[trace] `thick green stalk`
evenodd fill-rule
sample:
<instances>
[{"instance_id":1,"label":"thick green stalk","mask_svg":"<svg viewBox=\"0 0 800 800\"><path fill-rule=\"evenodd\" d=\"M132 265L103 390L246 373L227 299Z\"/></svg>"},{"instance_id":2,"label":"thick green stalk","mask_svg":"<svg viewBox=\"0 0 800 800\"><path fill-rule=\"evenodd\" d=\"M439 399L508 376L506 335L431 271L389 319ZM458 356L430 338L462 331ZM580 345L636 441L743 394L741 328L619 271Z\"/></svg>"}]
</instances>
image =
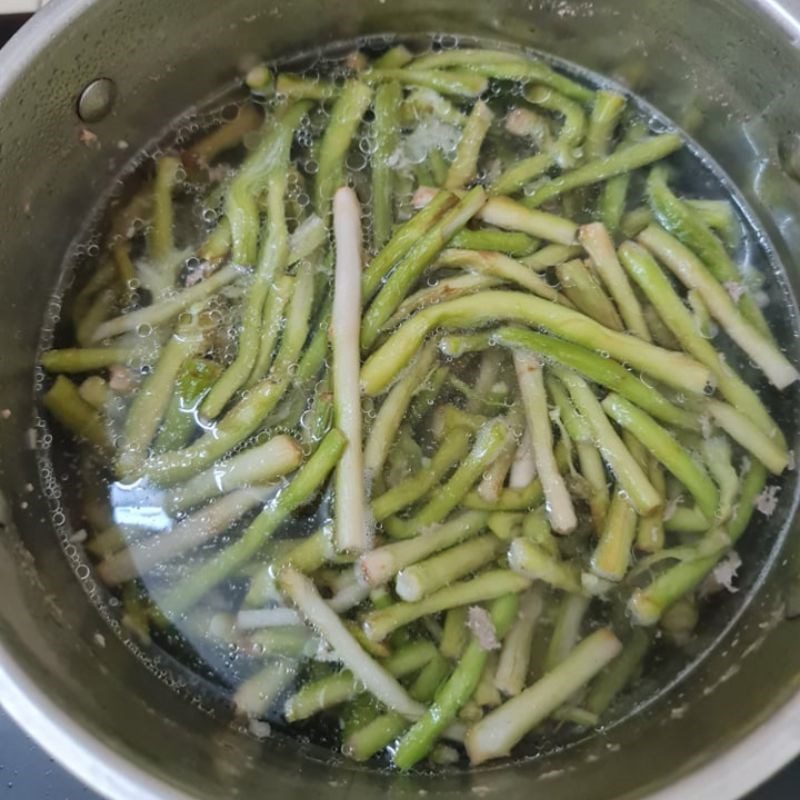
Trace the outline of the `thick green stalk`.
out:
<instances>
[{"instance_id":1,"label":"thick green stalk","mask_svg":"<svg viewBox=\"0 0 800 800\"><path fill-rule=\"evenodd\" d=\"M440 653L446 658L455 661L460 658L467 644L469 636L469 631L467 627L468 615L468 608L464 606L447 610L445 617L442 639L439 644Z\"/></svg>"},{"instance_id":2,"label":"thick green stalk","mask_svg":"<svg viewBox=\"0 0 800 800\"><path fill-rule=\"evenodd\" d=\"M513 258L526 256L532 253L538 246L539 240L524 233L481 228L476 230L464 229L455 235L450 243L450 247L456 249L499 252Z\"/></svg>"},{"instance_id":3,"label":"thick green stalk","mask_svg":"<svg viewBox=\"0 0 800 800\"><path fill-rule=\"evenodd\" d=\"M788 453L779 441L769 437L746 416L733 406L712 399L708 404L708 408L715 423L740 445L750 452L770 470L774 475L780 475L788 465Z\"/></svg>"},{"instance_id":4,"label":"thick green stalk","mask_svg":"<svg viewBox=\"0 0 800 800\"><path fill-rule=\"evenodd\" d=\"M493 561L501 549L501 542L491 533L470 540L408 567L398 573L395 582L395 591L400 598L407 602L416 602L455 581L472 573Z\"/></svg>"},{"instance_id":5,"label":"thick green stalk","mask_svg":"<svg viewBox=\"0 0 800 800\"><path fill-rule=\"evenodd\" d=\"M512 541L508 554L509 566L516 572L532 580L541 581L556 589L577 593L582 593L579 573L575 565L561 561L557 556L550 552L541 545L527 538L521 537Z\"/></svg>"},{"instance_id":6,"label":"thick green stalk","mask_svg":"<svg viewBox=\"0 0 800 800\"><path fill-rule=\"evenodd\" d=\"M566 593L561 600L545 658L544 668L546 672L550 672L561 664L567 658L581 638L581 632L591 599L582 594Z\"/></svg>"},{"instance_id":7,"label":"thick green stalk","mask_svg":"<svg viewBox=\"0 0 800 800\"><path fill-rule=\"evenodd\" d=\"M504 489L496 501L486 501L475 491L469 493L464 497L462 504L464 508L475 510L490 511L527 511L541 503L543 499L543 493L541 484L537 478L531 482L528 486L521 489Z\"/></svg>"},{"instance_id":8,"label":"thick green stalk","mask_svg":"<svg viewBox=\"0 0 800 800\"><path fill-rule=\"evenodd\" d=\"M294 470L303 462L303 452L297 441L286 435L278 435L261 445L244 451L223 462L218 463L179 486L165 493L161 501L163 506L169 513L174 514L198 505L210 499L243 487L265 484Z\"/></svg>"},{"instance_id":9,"label":"thick green stalk","mask_svg":"<svg viewBox=\"0 0 800 800\"><path fill-rule=\"evenodd\" d=\"M518 202L506 197L491 197L477 216L486 223L503 229L522 232L540 239L567 246L575 244L578 226L567 218L550 213L528 208Z\"/></svg>"},{"instance_id":10,"label":"thick green stalk","mask_svg":"<svg viewBox=\"0 0 800 800\"><path fill-rule=\"evenodd\" d=\"M487 513L478 511L467 511L455 516L446 522L405 541L395 542L377 548L361 556L356 564L360 578L372 588L386 583L403 568L427 558L434 553L444 550L480 533L486 527Z\"/></svg>"},{"instance_id":11,"label":"thick green stalk","mask_svg":"<svg viewBox=\"0 0 800 800\"><path fill-rule=\"evenodd\" d=\"M337 430L332 430L318 448L291 481L248 527L239 539L222 550L202 566L178 582L160 602L161 611L168 617L177 617L193 605L206 593L254 556L282 522L300 506L307 502L318 490L333 469L346 445L346 438Z\"/></svg>"},{"instance_id":12,"label":"thick green stalk","mask_svg":"<svg viewBox=\"0 0 800 800\"><path fill-rule=\"evenodd\" d=\"M43 396L42 401L44 406L61 424L78 437L87 441L106 452L110 450L110 441L104 420L98 412L81 397L76 386L66 377L59 374L50 388Z\"/></svg>"},{"instance_id":13,"label":"thick green stalk","mask_svg":"<svg viewBox=\"0 0 800 800\"><path fill-rule=\"evenodd\" d=\"M591 558L591 567L594 574L603 579L614 582L621 582L629 570L632 554L632 547L637 531L637 514L624 493L617 488L611 501L600 538Z\"/></svg>"},{"instance_id":14,"label":"thick green stalk","mask_svg":"<svg viewBox=\"0 0 800 800\"><path fill-rule=\"evenodd\" d=\"M537 272L545 272L552 267L571 259L582 255L584 249L580 246L551 244L542 248L532 255L523 259L524 264Z\"/></svg>"},{"instance_id":15,"label":"thick green stalk","mask_svg":"<svg viewBox=\"0 0 800 800\"><path fill-rule=\"evenodd\" d=\"M647 632L639 628L633 630L630 636L625 642L622 650L598 676L592 684L589 692L583 704L587 711L601 716L606 711L617 696L634 678L638 672L645 657L650 648L652 641Z\"/></svg>"},{"instance_id":16,"label":"thick green stalk","mask_svg":"<svg viewBox=\"0 0 800 800\"><path fill-rule=\"evenodd\" d=\"M506 756L520 739L570 698L619 654L622 646L610 629L600 629L583 640L561 664L519 695L511 699L470 728L467 733L466 746L472 764L476 765L491 759Z\"/></svg>"},{"instance_id":17,"label":"thick green stalk","mask_svg":"<svg viewBox=\"0 0 800 800\"><path fill-rule=\"evenodd\" d=\"M540 617L544 607L543 595L541 587L534 587L521 596L518 615L504 640L494 679L495 687L504 694L510 696L518 695L523 689L527 680L531 657L533 638Z\"/></svg>"},{"instance_id":18,"label":"thick green stalk","mask_svg":"<svg viewBox=\"0 0 800 800\"><path fill-rule=\"evenodd\" d=\"M535 188L525 199L525 204L534 209L549 200L572 190L602 182L619 175L625 174L664 158L676 151L682 146L682 140L678 134L671 133L647 138L635 143L622 145L610 155L587 163L548 181Z\"/></svg>"}]
</instances>

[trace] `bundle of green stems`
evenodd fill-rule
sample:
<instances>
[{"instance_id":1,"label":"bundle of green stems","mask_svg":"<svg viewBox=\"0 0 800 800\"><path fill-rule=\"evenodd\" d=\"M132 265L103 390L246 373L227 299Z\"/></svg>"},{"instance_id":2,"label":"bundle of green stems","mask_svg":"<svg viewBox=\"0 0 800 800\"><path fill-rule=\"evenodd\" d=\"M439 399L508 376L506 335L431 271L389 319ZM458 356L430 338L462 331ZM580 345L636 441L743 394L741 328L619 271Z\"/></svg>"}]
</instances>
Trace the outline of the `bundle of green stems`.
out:
<instances>
[{"instance_id":1,"label":"bundle of green stems","mask_svg":"<svg viewBox=\"0 0 800 800\"><path fill-rule=\"evenodd\" d=\"M88 548L103 582L120 592L125 619L140 637L189 625L210 604L217 612L205 635L250 653L254 669L233 695L239 713L292 724L321 714L339 716L343 753L362 762L384 753L401 770L441 758L441 742L457 742L473 764L510 755L526 735L564 725L597 726L642 671L660 625L677 642L692 635L710 585L791 455L765 400L799 376L776 343L734 255L739 219L728 200L681 197L671 155L684 145L677 132L651 133L623 94L589 88L518 52L462 49L415 55L401 44L376 58L350 57L344 80L275 72L263 65L248 73L247 84L259 100L185 149L169 143L131 200L116 211L101 258L70 301L75 340L41 354L42 367L54 377L41 398L47 413L81 443L94 470L114 484L116 496L143 491L170 522L151 533L87 510ZM212 223L186 234L186 199Z\"/></svg>"}]
</instances>

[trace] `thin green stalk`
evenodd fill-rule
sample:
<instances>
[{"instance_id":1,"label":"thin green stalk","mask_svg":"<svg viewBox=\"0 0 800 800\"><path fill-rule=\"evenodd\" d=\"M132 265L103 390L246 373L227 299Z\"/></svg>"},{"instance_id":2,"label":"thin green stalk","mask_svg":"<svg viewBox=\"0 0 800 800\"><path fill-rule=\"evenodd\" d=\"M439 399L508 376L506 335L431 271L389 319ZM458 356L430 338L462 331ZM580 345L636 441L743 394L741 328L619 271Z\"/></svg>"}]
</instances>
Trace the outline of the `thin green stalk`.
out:
<instances>
[{"instance_id":1,"label":"thin green stalk","mask_svg":"<svg viewBox=\"0 0 800 800\"><path fill-rule=\"evenodd\" d=\"M470 72L450 70L446 71L430 69L419 69L413 65L401 69L383 68L373 69L363 72L361 77L370 84L391 81L395 81L405 85L411 85L434 90L442 94L468 98L478 97L485 91L488 85L488 80L484 77Z\"/></svg>"},{"instance_id":2,"label":"thin green stalk","mask_svg":"<svg viewBox=\"0 0 800 800\"><path fill-rule=\"evenodd\" d=\"M285 323L289 327L284 318L284 312L290 300L294 293L296 281L293 276L283 274L277 277L268 294L263 309L261 324L260 340L257 346L257 356L246 384L249 387L258 383L268 372L272 364L275 354L275 347Z\"/></svg>"},{"instance_id":3,"label":"thin green stalk","mask_svg":"<svg viewBox=\"0 0 800 800\"><path fill-rule=\"evenodd\" d=\"M452 194L445 192L438 192L428 205L420 211L407 222L399 226L386 245L371 261L364 273L362 284L362 291L364 302L368 302L375 294L383 280L393 267L410 251L412 247L434 227L448 210L458 202Z\"/></svg>"},{"instance_id":4,"label":"thin green stalk","mask_svg":"<svg viewBox=\"0 0 800 800\"><path fill-rule=\"evenodd\" d=\"M646 138L639 142L622 145L610 155L587 163L541 184L528 195L524 202L528 207L535 208L552 199L558 197L571 190L603 182L616 176L628 173L666 157L680 148L683 144L679 134L670 133Z\"/></svg>"},{"instance_id":5,"label":"thin green stalk","mask_svg":"<svg viewBox=\"0 0 800 800\"><path fill-rule=\"evenodd\" d=\"M595 575L607 581L618 582L623 580L629 569L632 556L632 547L637 531L637 514L624 493L617 488L612 498L600 539L591 557L591 568Z\"/></svg>"},{"instance_id":6,"label":"thin green stalk","mask_svg":"<svg viewBox=\"0 0 800 800\"><path fill-rule=\"evenodd\" d=\"M475 491L468 493L462 501L462 506L467 509L489 511L527 511L541 503L543 499L543 493L541 484L537 478L523 489L504 489L496 501L486 501Z\"/></svg>"},{"instance_id":7,"label":"thin green stalk","mask_svg":"<svg viewBox=\"0 0 800 800\"><path fill-rule=\"evenodd\" d=\"M456 233L481 209L485 202L485 191L480 187L475 187L460 200L455 207L445 213L406 253L398 263L371 303L364 317L361 330L361 346L363 351L369 350L375 342L382 327L391 316L428 266Z\"/></svg>"},{"instance_id":8,"label":"thin green stalk","mask_svg":"<svg viewBox=\"0 0 800 800\"><path fill-rule=\"evenodd\" d=\"M300 670L300 665L297 660L285 658L271 658L265 667L242 683L235 692L232 699L237 713L253 718L259 718L266 714L274 704L280 695L290 686L297 676Z\"/></svg>"},{"instance_id":9,"label":"thin green stalk","mask_svg":"<svg viewBox=\"0 0 800 800\"><path fill-rule=\"evenodd\" d=\"M280 348L270 374L254 387L216 423L215 427L184 449L151 457L145 462L144 473L154 482L160 485L169 485L188 478L207 467L257 430L264 420L276 407L293 380L299 384L313 376L305 374L304 365L305 357L298 362L303 343L307 337L311 307L313 278L311 265L304 264L299 269L288 317L293 323L285 329ZM327 331L323 328L320 363L325 356L325 340ZM316 333L306 352L306 357L311 352L318 335Z\"/></svg>"},{"instance_id":10,"label":"thin green stalk","mask_svg":"<svg viewBox=\"0 0 800 800\"><path fill-rule=\"evenodd\" d=\"M154 328L176 317L194 305L203 302L229 284L247 274L237 263L228 265L191 287L175 291L169 297L158 300L153 304L105 321L98 325L87 338L87 342L98 342L149 326ZM103 302L105 310L113 300L105 299Z\"/></svg>"},{"instance_id":11,"label":"thin green stalk","mask_svg":"<svg viewBox=\"0 0 800 800\"><path fill-rule=\"evenodd\" d=\"M389 161L397 146L399 129L398 112L402 102L402 92L399 82L390 82L380 86L375 93L373 133L375 151L372 156L372 218L373 248L377 252L384 246L391 236L394 219L394 173Z\"/></svg>"},{"instance_id":12,"label":"thin green stalk","mask_svg":"<svg viewBox=\"0 0 800 800\"><path fill-rule=\"evenodd\" d=\"M468 454L470 441L470 433L467 429L459 428L450 433L425 467L376 498L372 503L372 512L375 519L379 522L420 500L430 490L457 464Z\"/></svg>"},{"instance_id":13,"label":"thin green stalk","mask_svg":"<svg viewBox=\"0 0 800 800\"><path fill-rule=\"evenodd\" d=\"M545 658L545 671L550 672L564 662L581 638L581 630L592 599L582 594L568 593L562 597L556 617L555 623Z\"/></svg>"},{"instance_id":14,"label":"thin green stalk","mask_svg":"<svg viewBox=\"0 0 800 800\"><path fill-rule=\"evenodd\" d=\"M659 224L699 257L717 281L723 284L731 283L744 289L740 272L728 254L724 246L705 223L695 209L675 196L669 189L664 170L656 169L651 172L647 185L649 203ZM747 291L743 291L737 303L740 312L764 337L770 337L769 329L763 314Z\"/></svg>"},{"instance_id":15,"label":"thin green stalk","mask_svg":"<svg viewBox=\"0 0 800 800\"><path fill-rule=\"evenodd\" d=\"M611 330L623 331L624 327L615 307L599 283L583 261L578 258L561 264L556 267L556 275L563 291L575 307L580 311Z\"/></svg>"},{"instance_id":16,"label":"thin green stalk","mask_svg":"<svg viewBox=\"0 0 800 800\"><path fill-rule=\"evenodd\" d=\"M346 440L342 433L334 429L326 437L315 452L297 473L293 479L257 517L248 527L239 539L222 550L202 566L182 579L165 595L160 604L162 612L169 617L176 617L183 613L216 585L227 578L232 572L252 558L285 519L314 495L333 469L346 445Z\"/></svg>"},{"instance_id":17,"label":"thin green stalk","mask_svg":"<svg viewBox=\"0 0 800 800\"><path fill-rule=\"evenodd\" d=\"M683 507L679 506L671 512L670 516L664 520L665 529L671 532L692 533L706 533L711 527L711 523L708 519L700 510L695 507Z\"/></svg>"},{"instance_id":18,"label":"thin green stalk","mask_svg":"<svg viewBox=\"0 0 800 800\"><path fill-rule=\"evenodd\" d=\"M544 272L553 267L570 259L582 255L583 251L583 247L572 245L563 245L554 244L543 247L534 254L523 259L524 264L537 272Z\"/></svg>"},{"instance_id":19,"label":"thin green stalk","mask_svg":"<svg viewBox=\"0 0 800 800\"><path fill-rule=\"evenodd\" d=\"M644 660L651 646L652 640L646 631L639 628L633 630L628 639L626 639L622 650L597 677L592 684L589 692L583 703L586 710L599 716L603 714L611 705L614 700L631 682L639 671Z\"/></svg>"},{"instance_id":20,"label":"thin green stalk","mask_svg":"<svg viewBox=\"0 0 800 800\"><path fill-rule=\"evenodd\" d=\"M523 257L532 253L537 248L539 243L538 239L523 233L482 228L477 230L465 229L457 233L450 243L451 248L458 249L499 252L511 257Z\"/></svg>"},{"instance_id":21,"label":"thin green stalk","mask_svg":"<svg viewBox=\"0 0 800 800\"><path fill-rule=\"evenodd\" d=\"M381 406L370 430L364 449L364 473L368 484L380 477L394 438L415 394L421 387L434 364L436 357L436 351L433 345L422 348L413 363L394 385Z\"/></svg>"},{"instance_id":22,"label":"thin green stalk","mask_svg":"<svg viewBox=\"0 0 800 800\"><path fill-rule=\"evenodd\" d=\"M466 737L466 747L472 764L477 765L491 759L506 756L521 738L540 723L584 686L614 658L619 654L622 646L610 629L599 629L583 640L561 664L519 695L511 699L470 728Z\"/></svg>"},{"instance_id":23,"label":"thin green stalk","mask_svg":"<svg viewBox=\"0 0 800 800\"><path fill-rule=\"evenodd\" d=\"M659 391L645 383L638 377L613 360L580 347L555 338L524 329L508 326L472 336L452 335L443 337L440 341L440 349L447 355L458 356L471 349L483 350L489 343L524 350L576 371L597 383L627 398L660 420L686 430L697 431L700 427L696 415L669 402Z\"/></svg>"},{"instance_id":24,"label":"thin green stalk","mask_svg":"<svg viewBox=\"0 0 800 800\"><path fill-rule=\"evenodd\" d=\"M626 101L624 97L617 93L605 90L601 90L596 93L586 136L585 149L587 159L593 160L607 155L611 148L616 130L626 106Z\"/></svg>"},{"instance_id":25,"label":"thin green stalk","mask_svg":"<svg viewBox=\"0 0 800 800\"><path fill-rule=\"evenodd\" d=\"M412 61L414 57L410 50L405 45L401 44L390 48L373 62L376 68L402 68Z\"/></svg>"},{"instance_id":26,"label":"thin green stalk","mask_svg":"<svg viewBox=\"0 0 800 800\"><path fill-rule=\"evenodd\" d=\"M704 460L711 475L719 488L720 499L716 519L723 524L730 516L739 487L739 476L732 463L732 449L730 440L723 436L713 436L703 439L702 448Z\"/></svg>"},{"instance_id":27,"label":"thin green stalk","mask_svg":"<svg viewBox=\"0 0 800 800\"><path fill-rule=\"evenodd\" d=\"M509 594L515 594L524 590L531 584L528 578L508 570L489 570L473 578L455 583L428 596L420 601L412 603L397 603L385 609L371 612L364 617L363 628L369 639L377 642L382 641L395 630L427 615L436 613L460 606L477 604Z\"/></svg>"},{"instance_id":28,"label":"thin green stalk","mask_svg":"<svg viewBox=\"0 0 800 800\"><path fill-rule=\"evenodd\" d=\"M206 419L215 419L234 395L248 380L259 358L259 348L262 342L262 326L265 306L274 283L284 272L288 259L288 233L285 216L286 171L289 155L289 149L294 129L286 133L284 154L276 163L275 170L268 179L268 214L261 255L243 303L242 318L236 356L201 404L201 414Z\"/></svg>"},{"instance_id":29,"label":"thin green stalk","mask_svg":"<svg viewBox=\"0 0 800 800\"><path fill-rule=\"evenodd\" d=\"M642 308L618 259L613 242L605 226L600 223L592 223L581 228L579 232L579 240L589 255L593 265L615 302L627 329L633 334L646 341L651 341L650 333L645 320Z\"/></svg>"},{"instance_id":30,"label":"thin green stalk","mask_svg":"<svg viewBox=\"0 0 800 800\"><path fill-rule=\"evenodd\" d=\"M367 395L373 396L381 392L419 349L426 336L435 328L474 327L498 321L514 321L547 329L569 341L603 352L676 388L702 395L711 380L709 370L687 355L664 350L634 337L609 330L582 314L554 303L517 292L488 291L438 305L421 311L402 325L368 359L362 368L361 377L362 387Z\"/></svg>"},{"instance_id":31,"label":"thin green stalk","mask_svg":"<svg viewBox=\"0 0 800 800\"><path fill-rule=\"evenodd\" d=\"M323 710L354 699L365 689L351 670L347 669L306 684L285 702L284 715L289 722L295 722L309 718ZM434 645L426 641L415 641L397 650L382 663L381 668L394 678L402 678L412 675L422 669L438 655Z\"/></svg>"},{"instance_id":32,"label":"thin green stalk","mask_svg":"<svg viewBox=\"0 0 800 800\"><path fill-rule=\"evenodd\" d=\"M459 711L472 697L483 673L489 654L474 635L454 671L437 693L433 702L428 708L422 718L413 725L401 740L396 749L393 758L395 766L405 771L429 754L437 740L456 717ZM518 609L518 599L514 593L496 598L490 608L490 618L498 640L502 640L512 625Z\"/></svg>"},{"instance_id":33,"label":"thin green stalk","mask_svg":"<svg viewBox=\"0 0 800 800\"><path fill-rule=\"evenodd\" d=\"M474 105L464 127L454 158L450 165L444 187L451 191L461 189L476 179L477 175L480 152L494 117L487 104L479 99Z\"/></svg>"},{"instance_id":34,"label":"thin green stalk","mask_svg":"<svg viewBox=\"0 0 800 800\"><path fill-rule=\"evenodd\" d=\"M478 273L498 278L504 282L514 283L538 296L571 307L569 300L552 287L536 273L521 263L499 252L448 249L441 254L436 265L442 268L466 268Z\"/></svg>"},{"instance_id":35,"label":"thin green stalk","mask_svg":"<svg viewBox=\"0 0 800 800\"><path fill-rule=\"evenodd\" d=\"M685 350L710 369L716 379L717 389L722 396L749 418L768 436L782 442L783 438L778 427L769 414L756 392L743 381L720 355L711 343L698 334L692 316L676 293L669 280L647 250L628 241L618 250L622 264L656 309L659 317L677 339Z\"/></svg>"},{"instance_id":36,"label":"thin green stalk","mask_svg":"<svg viewBox=\"0 0 800 800\"><path fill-rule=\"evenodd\" d=\"M321 141L318 161L319 166L314 185L314 206L317 213L324 221L330 217L332 200L336 190L345 185L344 165L345 157L365 113L372 101L373 92L366 84L354 80L347 83L340 92L331 110L330 121Z\"/></svg>"},{"instance_id":37,"label":"thin green stalk","mask_svg":"<svg viewBox=\"0 0 800 800\"><path fill-rule=\"evenodd\" d=\"M660 508L639 518L636 542L636 548L641 551L651 553L657 552L663 549L665 540L664 527L664 513ZM651 482L658 492L665 496L667 491L666 479L660 463L652 454L648 459L648 476Z\"/></svg>"},{"instance_id":38,"label":"thin green stalk","mask_svg":"<svg viewBox=\"0 0 800 800\"><path fill-rule=\"evenodd\" d=\"M587 124L586 115L580 104L544 86L532 86L525 90L524 96L527 101L560 115L563 119L561 128L554 144L554 155L557 162L562 169L568 168L574 165L576 161L575 152L582 144L586 133Z\"/></svg>"},{"instance_id":39,"label":"thin green stalk","mask_svg":"<svg viewBox=\"0 0 800 800\"><path fill-rule=\"evenodd\" d=\"M765 334L742 315L726 290L706 268L703 263L693 252L663 230L651 225L637 239L675 274L688 289L696 289L700 294L710 313L733 340L765 374L773 385L782 390L800 378L800 374L773 342L769 334Z\"/></svg>"},{"instance_id":40,"label":"thin green stalk","mask_svg":"<svg viewBox=\"0 0 800 800\"><path fill-rule=\"evenodd\" d=\"M652 485L644 471L627 448L609 421L600 403L586 382L576 374L560 368L555 373L566 386L578 411L583 415L591 427L595 443L621 486L625 491L638 514L647 514L663 504L664 500Z\"/></svg>"},{"instance_id":41,"label":"thin green stalk","mask_svg":"<svg viewBox=\"0 0 800 800\"><path fill-rule=\"evenodd\" d=\"M331 100L337 96L339 89L335 84L317 79L313 79L288 73L282 73L277 75L275 82L275 89L277 94L285 96L293 100L311 100L321 102Z\"/></svg>"},{"instance_id":42,"label":"thin green stalk","mask_svg":"<svg viewBox=\"0 0 800 800\"><path fill-rule=\"evenodd\" d=\"M663 613L684 596L695 589L713 569L728 551L724 545L708 555L697 545L697 558L689 558L663 572L647 587L635 590L628 604L628 609L635 623L642 626L651 626L657 623ZM754 460L743 477L737 506L724 531L726 541L733 546L747 529L758 499L766 483L767 471L763 464Z\"/></svg>"},{"instance_id":43,"label":"thin green stalk","mask_svg":"<svg viewBox=\"0 0 800 800\"><path fill-rule=\"evenodd\" d=\"M384 521L385 530L394 538L407 538L418 535L420 531L431 525L442 521L457 506L496 457L505 443L509 427L501 420L494 420L485 424L477 433L471 451L450 478L421 509L408 519L391 518Z\"/></svg>"},{"instance_id":44,"label":"thin green stalk","mask_svg":"<svg viewBox=\"0 0 800 800\"><path fill-rule=\"evenodd\" d=\"M91 372L109 367L118 364L124 365L130 363L136 355L136 349L121 347L105 347L103 348L71 348L50 350L42 354L40 361L42 367L50 372L63 373L78 373Z\"/></svg>"},{"instance_id":45,"label":"thin green stalk","mask_svg":"<svg viewBox=\"0 0 800 800\"><path fill-rule=\"evenodd\" d=\"M554 165L554 157L549 152L542 152L521 160L504 170L500 176L491 184L490 191L492 195L510 195L520 191L533 180L542 176Z\"/></svg>"},{"instance_id":46,"label":"thin green stalk","mask_svg":"<svg viewBox=\"0 0 800 800\"><path fill-rule=\"evenodd\" d=\"M174 213L172 193L177 182L181 164L180 160L172 156L165 156L157 160L155 178L153 185L153 206L151 227L148 238L148 255L160 270L164 270L174 255L175 247L173 230L174 224ZM165 288L173 285L176 275L163 276Z\"/></svg>"},{"instance_id":47,"label":"thin green stalk","mask_svg":"<svg viewBox=\"0 0 800 800\"><path fill-rule=\"evenodd\" d=\"M715 519L719 504L719 492L703 466L692 458L671 433L662 427L646 413L618 395L612 393L608 395L602 403L603 409L623 428L631 432L693 495L704 514L710 519Z\"/></svg>"}]
</instances>

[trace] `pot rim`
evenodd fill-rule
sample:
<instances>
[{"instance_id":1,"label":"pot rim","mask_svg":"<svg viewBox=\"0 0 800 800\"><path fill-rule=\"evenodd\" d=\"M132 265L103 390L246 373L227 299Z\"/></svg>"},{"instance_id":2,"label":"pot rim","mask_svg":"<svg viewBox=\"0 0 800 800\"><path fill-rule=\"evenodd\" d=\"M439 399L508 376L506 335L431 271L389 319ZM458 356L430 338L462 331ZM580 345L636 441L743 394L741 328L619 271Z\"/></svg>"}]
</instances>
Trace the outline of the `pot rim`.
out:
<instances>
[{"instance_id":1,"label":"pot rim","mask_svg":"<svg viewBox=\"0 0 800 800\"><path fill-rule=\"evenodd\" d=\"M91 789L112 800L192 800L191 796L129 761L71 717L27 675L0 640L0 702L12 719L51 756ZM680 800L697 797L716 797L720 800L737 800L761 784L800 755L800 694L799 690L767 718L725 751L664 787L650 794L647 800ZM29 66L63 29L94 5L95 0L54 0L32 18L0 51L0 96L25 73ZM800 42L800 0L750 0L796 40Z\"/></svg>"}]
</instances>

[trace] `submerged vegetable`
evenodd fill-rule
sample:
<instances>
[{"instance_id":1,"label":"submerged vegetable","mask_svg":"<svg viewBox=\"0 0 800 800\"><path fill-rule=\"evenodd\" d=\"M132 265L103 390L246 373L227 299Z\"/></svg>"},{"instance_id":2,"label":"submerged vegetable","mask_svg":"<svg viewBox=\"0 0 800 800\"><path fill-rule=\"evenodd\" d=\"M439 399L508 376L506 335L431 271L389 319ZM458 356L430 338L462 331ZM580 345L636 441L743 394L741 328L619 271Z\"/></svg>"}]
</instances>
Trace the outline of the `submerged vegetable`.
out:
<instances>
[{"instance_id":1,"label":"submerged vegetable","mask_svg":"<svg viewBox=\"0 0 800 800\"><path fill-rule=\"evenodd\" d=\"M669 188L665 163L673 164L677 187L689 161L680 134L652 126L621 93L595 89L517 51L452 49L416 53L400 43L376 58L357 51L314 75L254 67L245 80L255 99L187 145L187 131L162 145L153 170L131 201L114 212L94 268L71 298L73 330L40 356L46 377L40 405L81 450L88 552L107 590L119 593L122 623L143 643L202 658L228 688L238 713L332 741L357 762L380 758L403 770L461 758L475 764L510 755L527 735L541 740L608 722L656 648L682 647L703 615L704 580L730 581L741 559L733 549L754 514L771 512L780 500L778 479L792 462L788 439L772 416L776 396L799 378L792 353L776 347L750 282L738 273L735 206L716 199L684 198Z\"/></svg>"}]
</instances>

